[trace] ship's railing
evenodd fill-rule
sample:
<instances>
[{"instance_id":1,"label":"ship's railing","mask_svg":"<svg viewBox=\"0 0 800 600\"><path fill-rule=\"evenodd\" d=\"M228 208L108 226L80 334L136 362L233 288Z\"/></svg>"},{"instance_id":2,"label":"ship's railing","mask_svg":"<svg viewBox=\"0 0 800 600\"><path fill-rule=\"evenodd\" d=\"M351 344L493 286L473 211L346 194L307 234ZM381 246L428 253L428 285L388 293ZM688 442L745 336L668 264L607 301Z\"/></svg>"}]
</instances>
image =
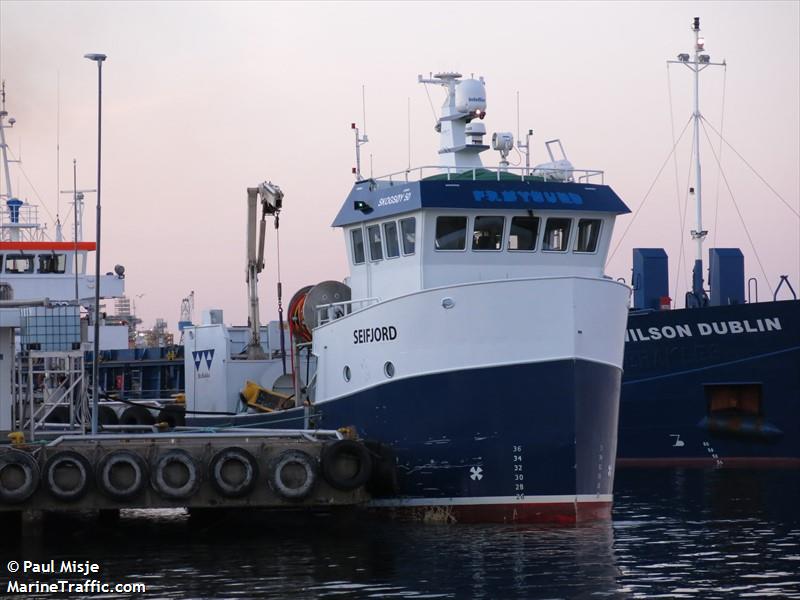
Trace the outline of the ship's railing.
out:
<instances>
[{"instance_id":1,"label":"ship's railing","mask_svg":"<svg viewBox=\"0 0 800 600\"><path fill-rule=\"evenodd\" d=\"M370 297L368 298L356 299L321 305L317 306L317 321L318 325L322 325L377 303L380 299L376 297Z\"/></svg>"},{"instance_id":2,"label":"ship's railing","mask_svg":"<svg viewBox=\"0 0 800 600\"><path fill-rule=\"evenodd\" d=\"M426 165L371 178L374 182L387 182L391 184L406 182L418 181L434 175L442 176L446 180L480 180L484 181L492 179L486 175L491 173L497 181L513 181L514 177L522 181L528 181L534 178L552 182L604 183L604 171L600 170L528 167L488 167L484 166L467 169L462 167Z\"/></svg>"},{"instance_id":3,"label":"ship's railing","mask_svg":"<svg viewBox=\"0 0 800 600\"><path fill-rule=\"evenodd\" d=\"M3 206L0 210L0 237L4 240L14 239L11 231L16 231L20 239L38 239L40 227L38 215L38 206L29 204L23 204L14 210L16 214L12 217L10 208Z\"/></svg>"}]
</instances>

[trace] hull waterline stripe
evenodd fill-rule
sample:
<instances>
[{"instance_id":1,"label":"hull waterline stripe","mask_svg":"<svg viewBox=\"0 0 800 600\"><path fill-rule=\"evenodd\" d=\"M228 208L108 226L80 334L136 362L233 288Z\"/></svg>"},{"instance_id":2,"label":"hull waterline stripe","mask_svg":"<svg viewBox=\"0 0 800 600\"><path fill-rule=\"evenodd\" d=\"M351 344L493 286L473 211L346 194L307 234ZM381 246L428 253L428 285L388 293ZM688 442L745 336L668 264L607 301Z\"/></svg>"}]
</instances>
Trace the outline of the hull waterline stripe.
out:
<instances>
[{"instance_id":1,"label":"hull waterline stripe","mask_svg":"<svg viewBox=\"0 0 800 600\"><path fill-rule=\"evenodd\" d=\"M678 371L661 375L629 381L623 380L623 386L678 376L703 371L720 367L733 365L752 361L787 353L795 352L800 350L800 346L795 346L778 351L757 355L735 360L682 371Z\"/></svg>"},{"instance_id":2,"label":"hull waterline stripe","mask_svg":"<svg viewBox=\"0 0 800 600\"><path fill-rule=\"evenodd\" d=\"M481 505L516 504L522 505L529 504L550 504L561 503L566 504L590 502L612 502L613 498L612 494L587 495L571 495L527 496L522 499L512 496L462 497L440 498L405 498L372 500L367 505L371 507L400 507L433 506Z\"/></svg>"}]
</instances>

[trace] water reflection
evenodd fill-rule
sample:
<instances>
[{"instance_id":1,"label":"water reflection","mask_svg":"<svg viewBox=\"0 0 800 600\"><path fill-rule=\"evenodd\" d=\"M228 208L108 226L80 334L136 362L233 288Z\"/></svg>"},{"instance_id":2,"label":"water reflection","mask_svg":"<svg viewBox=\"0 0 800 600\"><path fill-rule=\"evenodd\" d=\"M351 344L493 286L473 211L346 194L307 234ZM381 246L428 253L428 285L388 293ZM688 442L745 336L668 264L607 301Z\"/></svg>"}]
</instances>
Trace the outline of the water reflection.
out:
<instances>
[{"instance_id":1,"label":"water reflection","mask_svg":"<svg viewBox=\"0 0 800 600\"><path fill-rule=\"evenodd\" d=\"M800 597L800 526L796 512L800 502L800 471L705 471L634 470L619 472L613 523L564 529L539 527L411 524L379 521L351 511L316 517L301 514L231 513L219 518L190 518L179 511L126 511L116 525L60 518L58 523L49 523L42 538L24 540L21 545L2 548L4 558L91 559L101 564L103 581L145 581L149 587L146 598L477 598L681 598Z\"/></svg>"}]
</instances>

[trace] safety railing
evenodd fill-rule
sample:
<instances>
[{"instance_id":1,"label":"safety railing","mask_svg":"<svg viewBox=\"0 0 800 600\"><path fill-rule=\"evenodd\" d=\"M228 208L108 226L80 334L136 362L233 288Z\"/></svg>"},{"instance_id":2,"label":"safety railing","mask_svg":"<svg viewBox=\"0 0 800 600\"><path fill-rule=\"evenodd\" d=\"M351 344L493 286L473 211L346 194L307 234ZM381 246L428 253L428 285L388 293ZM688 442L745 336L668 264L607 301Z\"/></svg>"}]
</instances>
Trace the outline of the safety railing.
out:
<instances>
[{"instance_id":1,"label":"safety railing","mask_svg":"<svg viewBox=\"0 0 800 600\"><path fill-rule=\"evenodd\" d=\"M363 309L380 301L378 297L370 297L368 298L349 300L317 306L317 319L318 325L322 325L352 313Z\"/></svg>"},{"instance_id":2,"label":"safety railing","mask_svg":"<svg viewBox=\"0 0 800 600\"><path fill-rule=\"evenodd\" d=\"M488 181L487 173L493 174L496 181L511 181L515 178L521 181L528 181L535 176L545 181L555 182L604 183L604 170L525 167L476 167L468 170L462 167L426 165L363 180L369 182L394 184L418 181L434 175L441 175L446 181L457 180Z\"/></svg>"}]
</instances>

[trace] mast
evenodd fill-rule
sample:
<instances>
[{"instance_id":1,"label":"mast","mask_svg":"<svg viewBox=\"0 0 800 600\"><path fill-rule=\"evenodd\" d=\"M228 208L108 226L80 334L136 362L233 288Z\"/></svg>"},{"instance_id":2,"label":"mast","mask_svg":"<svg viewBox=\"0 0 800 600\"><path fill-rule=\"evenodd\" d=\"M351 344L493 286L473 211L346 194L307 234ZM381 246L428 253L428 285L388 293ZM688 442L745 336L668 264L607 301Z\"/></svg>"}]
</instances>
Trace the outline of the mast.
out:
<instances>
[{"instance_id":1,"label":"mast","mask_svg":"<svg viewBox=\"0 0 800 600\"><path fill-rule=\"evenodd\" d=\"M706 306L709 300L703 285L703 242L708 233L702 226L702 181L700 157L700 123L702 116L699 106L699 78L700 72L709 66L725 66L725 60L721 63L711 63L709 55L703 53L705 49L705 41L700 32L700 17L694 17L691 29L695 36L694 49L694 60L690 60L690 55L685 53L678 54L677 61L670 60L666 62L674 64L683 64L693 72L694 76L693 129L694 134L693 153L695 172L695 186L689 190L690 195L695 195L695 206L696 224L691 234L696 246L696 253L692 281L692 291L687 293L686 302L687 308Z\"/></svg>"},{"instance_id":2,"label":"mast","mask_svg":"<svg viewBox=\"0 0 800 600\"><path fill-rule=\"evenodd\" d=\"M13 127L15 120L10 118L7 126L4 122L8 114L5 108L5 82L3 81L0 90L0 150L2 154L6 192L5 196L7 201L13 198L12 187L6 143L4 129Z\"/></svg>"}]
</instances>

